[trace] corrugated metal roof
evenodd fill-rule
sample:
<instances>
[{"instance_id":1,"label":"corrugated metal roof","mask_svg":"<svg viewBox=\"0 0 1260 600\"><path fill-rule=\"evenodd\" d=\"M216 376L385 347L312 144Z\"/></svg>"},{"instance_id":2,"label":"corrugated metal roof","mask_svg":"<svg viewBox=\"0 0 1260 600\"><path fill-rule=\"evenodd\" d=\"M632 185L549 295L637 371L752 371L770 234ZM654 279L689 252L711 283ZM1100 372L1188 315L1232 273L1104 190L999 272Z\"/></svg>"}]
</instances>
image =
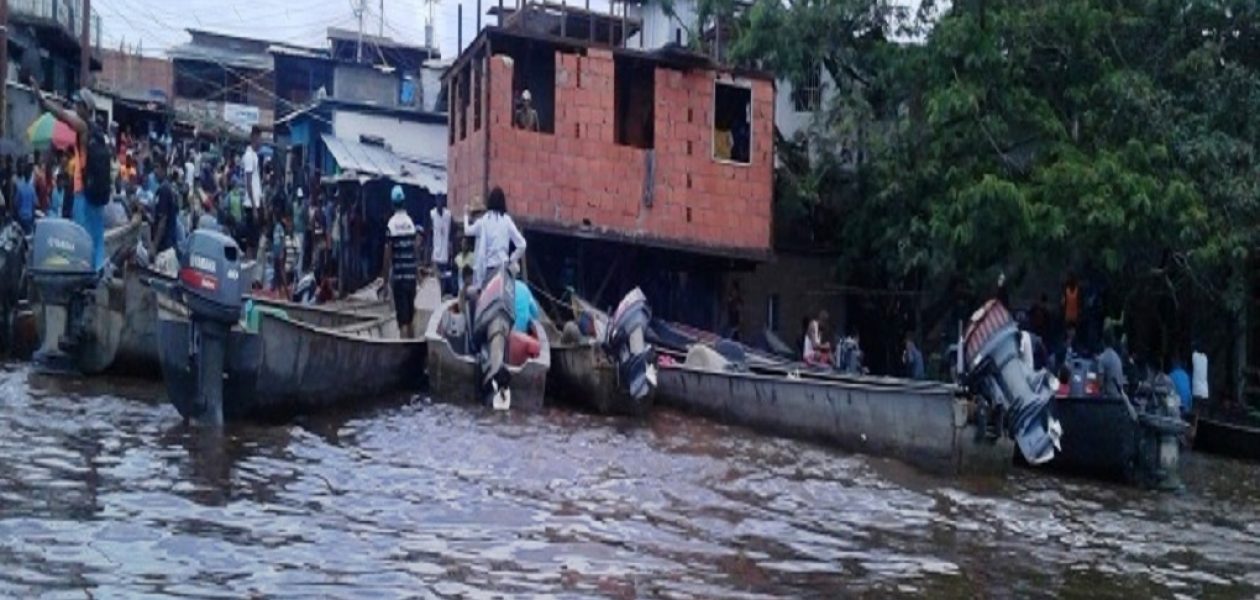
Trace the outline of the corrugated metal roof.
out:
<instances>
[{"instance_id":1,"label":"corrugated metal roof","mask_svg":"<svg viewBox=\"0 0 1260 600\"><path fill-rule=\"evenodd\" d=\"M236 51L197 44L189 43L171 48L167 52L168 57L174 60L189 60L215 63L223 66L259 70L272 70L274 63L271 54L259 54Z\"/></svg>"},{"instance_id":2,"label":"corrugated metal roof","mask_svg":"<svg viewBox=\"0 0 1260 600\"><path fill-rule=\"evenodd\" d=\"M447 175L444 167L420 162L402 157L386 149L336 137L329 134L322 134L321 139L341 170L353 176L364 177L383 177L425 188L432 194L447 194Z\"/></svg>"}]
</instances>

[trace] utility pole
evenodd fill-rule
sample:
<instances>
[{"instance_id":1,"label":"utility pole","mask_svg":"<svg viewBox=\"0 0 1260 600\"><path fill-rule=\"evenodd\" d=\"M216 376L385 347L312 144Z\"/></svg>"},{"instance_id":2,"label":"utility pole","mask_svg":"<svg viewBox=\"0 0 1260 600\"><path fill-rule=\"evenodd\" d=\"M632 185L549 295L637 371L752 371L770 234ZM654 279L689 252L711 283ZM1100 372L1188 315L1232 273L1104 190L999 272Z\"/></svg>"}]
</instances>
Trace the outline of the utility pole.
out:
<instances>
[{"instance_id":1,"label":"utility pole","mask_svg":"<svg viewBox=\"0 0 1260 600\"><path fill-rule=\"evenodd\" d=\"M364 24L364 19L366 7L366 0L360 0L357 10L355 11L358 19L358 34L356 54L356 62L362 62L362 43Z\"/></svg>"},{"instance_id":2,"label":"utility pole","mask_svg":"<svg viewBox=\"0 0 1260 600\"><path fill-rule=\"evenodd\" d=\"M0 0L0 138L4 137L7 132L8 111L7 102L8 62L8 0Z\"/></svg>"},{"instance_id":3,"label":"utility pole","mask_svg":"<svg viewBox=\"0 0 1260 600\"><path fill-rule=\"evenodd\" d=\"M81 52L80 68L81 70L80 79L81 87L89 87L90 81L90 59L92 49L90 35L91 13L91 0L83 0L81 17L81 34L80 38Z\"/></svg>"},{"instance_id":4,"label":"utility pole","mask_svg":"<svg viewBox=\"0 0 1260 600\"><path fill-rule=\"evenodd\" d=\"M385 21L384 8L384 0L379 0L379 16L378 37L384 38L384 25Z\"/></svg>"}]
</instances>

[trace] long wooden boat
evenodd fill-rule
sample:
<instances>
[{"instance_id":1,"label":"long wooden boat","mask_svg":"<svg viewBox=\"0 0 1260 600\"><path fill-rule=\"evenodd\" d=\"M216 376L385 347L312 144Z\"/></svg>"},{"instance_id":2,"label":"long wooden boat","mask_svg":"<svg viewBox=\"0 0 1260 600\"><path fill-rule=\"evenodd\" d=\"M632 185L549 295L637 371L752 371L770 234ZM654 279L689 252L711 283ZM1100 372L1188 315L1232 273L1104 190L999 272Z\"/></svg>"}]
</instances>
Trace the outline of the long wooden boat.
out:
<instances>
[{"instance_id":1,"label":"long wooden boat","mask_svg":"<svg viewBox=\"0 0 1260 600\"><path fill-rule=\"evenodd\" d=\"M424 382L426 342L423 338L400 339L397 322L392 315L370 319L337 327L321 327L287 316L271 313L262 313L257 334L263 339L263 353L253 413L276 414L313 412L338 404L358 404L389 393L419 389Z\"/></svg>"},{"instance_id":2,"label":"long wooden boat","mask_svg":"<svg viewBox=\"0 0 1260 600\"><path fill-rule=\"evenodd\" d=\"M750 370L731 370L714 350L695 345L684 362L664 362L659 369L658 399L665 404L759 430L819 441L855 452L895 458L929 471L950 474L1003 473L1010 467L1014 445L1007 439L986 440L972 420L973 404L960 388L951 384L883 378Z\"/></svg>"},{"instance_id":3,"label":"long wooden boat","mask_svg":"<svg viewBox=\"0 0 1260 600\"><path fill-rule=\"evenodd\" d=\"M379 316L314 307L261 302L251 311L257 315L233 330L229 345L224 407L224 419L270 418L317 412L335 406L354 406L390 393L419 388L423 382L426 342L422 339L401 339L393 316ZM159 302L159 329L162 333L163 371L172 402L185 417L196 418L198 408L189 404L194 392L195 374L186 358L190 328L185 308L161 296Z\"/></svg>"},{"instance_id":4,"label":"long wooden boat","mask_svg":"<svg viewBox=\"0 0 1260 600\"><path fill-rule=\"evenodd\" d=\"M613 325L610 316L583 299L574 297L572 301L575 319L585 313L595 324L596 337L583 337L579 334L570 339L549 327L548 334L551 338L551 369L547 376L547 396L590 408L602 414L641 416L650 412L656 395L654 358L649 345L647 349L648 377L651 382L647 387L646 395L637 399L631 394L627 383L622 381L617 365L599 339Z\"/></svg>"},{"instance_id":5,"label":"long wooden boat","mask_svg":"<svg viewBox=\"0 0 1260 600\"><path fill-rule=\"evenodd\" d=\"M550 397L565 400L586 406L602 414L612 414L638 416L646 414L654 404L655 390L647 397L636 402L620 383L616 367L597 341L585 340L572 343L556 342L551 345L551 367L547 379L547 393Z\"/></svg>"},{"instance_id":6,"label":"long wooden boat","mask_svg":"<svg viewBox=\"0 0 1260 600\"><path fill-rule=\"evenodd\" d=\"M463 348L457 349L443 333L451 309L458 304L458 300L448 300L432 313L425 331L425 339L428 343L428 360L427 365L430 390L439 398L450 401L478 403L478 383L480 375L476 357L465 352ZM543 323L535 321L534 326L540 346L540 356L517 366L508 366L511 374L511 405L512 409L539 410L544 406L547 375L551 367L551 344Z\"/></svg>"},{"instance_id":7,"label":"long wooden boat","mask_svg":"<svg viewBox=\"0 0 1260 600\"><path fill-rule=\"evenodd\" d=\"M1193 450L1251 461L1260 461L1260 427L1228 420L1214 416L1198 416Z\"/></svg>"}]
</instances>

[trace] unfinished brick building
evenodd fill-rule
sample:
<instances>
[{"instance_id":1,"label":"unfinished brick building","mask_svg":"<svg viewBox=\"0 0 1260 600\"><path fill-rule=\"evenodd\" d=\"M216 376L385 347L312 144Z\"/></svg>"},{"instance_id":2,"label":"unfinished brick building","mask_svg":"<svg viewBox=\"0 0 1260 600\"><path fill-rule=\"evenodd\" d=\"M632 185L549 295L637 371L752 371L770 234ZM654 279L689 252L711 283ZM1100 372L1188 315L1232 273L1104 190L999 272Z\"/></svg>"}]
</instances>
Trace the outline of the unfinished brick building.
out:
<instances>
[{"instance_id":1,"label":"unfinished brick building","mask_svg":"<svg viewBox=\"0 0 1260 600\"><path fill-rule=\"evenodd\" d=\"M561 289L571 286L598 301L610 302L627 287L643 286L659 312L703 325L713 325L721 290L716 289L719 272L765 258L770 253L773 164L774 83L770 75L720 68L704 57L679 49L644 52L618 47L625 34L633 35L634 23L571 9L558 14L531 4L501 27L486 28L456 61L446 75L450 97L449 199L456 214L497 185L506 191L510 212L530 237L531 278ZM537 132L518 121L519 103L527 90L537 117Z\"/></svg>"}]
</instances>

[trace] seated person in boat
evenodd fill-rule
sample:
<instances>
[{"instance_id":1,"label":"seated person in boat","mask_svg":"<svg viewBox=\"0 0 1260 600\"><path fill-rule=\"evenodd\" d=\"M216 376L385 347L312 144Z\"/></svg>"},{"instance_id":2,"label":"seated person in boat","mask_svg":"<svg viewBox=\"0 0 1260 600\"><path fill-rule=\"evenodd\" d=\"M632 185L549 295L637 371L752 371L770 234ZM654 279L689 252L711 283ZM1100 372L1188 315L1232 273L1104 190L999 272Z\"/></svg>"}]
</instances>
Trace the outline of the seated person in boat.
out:
<instances>
[{"instance_id":1,"label":"seated person in boat","mask_svg":"<svg viewBox=\"0 0 1260 600\"><path fill-rule=\"evenodd\" d=\"M540 345L538 339L532 332L533 322L540 317L540 310L537 302L527 284L522 278L519 263L513 262L508 268L514 279L515 320L512 335L509 341L509 363L515 365L523 364L526 360L540 356Z\"/></svg>"},{"instance_id":2,"label":"seated person in boat","mask_svg":"<svg viewBox=\"0 0 1260 600\"><path fill-rule=\"evenodd\" d=\"M812 366L827 366L831 364L831 357L832 349L830 343L826 341L822 333L829 321L829 315L827 311L821 310L817 317L809 322L805 333L802 357L805 363Z\"/></svg>"},{"instance_id":3,"label":"seated person in boat","mask_svg":"<svg viewBox=\"0 0 1260 600\"><path fill-rule=\"evenodd\" d=\"M850 374L865 374L867 371L863 364L864 356L860 344L860 334L853 330L849 336L842 339L836 354L836 368L843 373Z\"/></svg>"}]
</instances>

